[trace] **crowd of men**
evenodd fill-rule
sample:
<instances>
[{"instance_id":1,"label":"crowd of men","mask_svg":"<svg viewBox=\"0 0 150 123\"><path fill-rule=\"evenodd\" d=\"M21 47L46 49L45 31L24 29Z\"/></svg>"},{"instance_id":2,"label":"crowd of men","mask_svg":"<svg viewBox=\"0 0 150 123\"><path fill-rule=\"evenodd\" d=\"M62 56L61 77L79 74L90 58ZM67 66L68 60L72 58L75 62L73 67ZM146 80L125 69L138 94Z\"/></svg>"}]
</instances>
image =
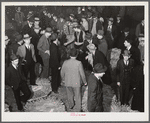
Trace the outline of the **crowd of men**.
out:
<instances>
[{"instance_id":1,"label":"crowd of men","mask_svg":"<svg viewBox=\"0 0 150 123\"><path fill-rule=\"evenodd\" d=\"M36 86L36 79L46 80L51 81L52 91L58 95L58 89L61 85L61 83L65 83L70 110L74 109L75 111L80 112L81 110L81 88L84 84L88 86L88 112L103 112L103 91L102 93L103 83L110 84L112 83L111 76L109 58L107 58L109 49L116 48L121 49L120 59L117 63L116 72L116 84L119 89L119 94L117 94L118 100L120 100L122 105L129 105L130 95L130 91L133 90L133 97L131 107L133 110L144 111L144 75L143 71L144 59L144 19L136 26L134 34L130 34L130 27L125 27L123 18L119 15L115 17L103 18L100 13L96 12L95 9L89 8L85 11L82 7L78 7L76 14L72 13L65 17L62 13L55 15L47 11L45 7L37 14L30 11L27 16L27 22L23 21L25 17L23 12L21 11L21 7L18 7L15 16L15 20L17 23L16 28L17 32L13 34L11 38L5 35L5 63L6 75L5 73L6 84L12 87L19 111L23 111L23 104L31 97L31 92L27 84L27 79L32 86ZM24 93L23 96L20 96L20 90ZM88 70L89 76L85 74ZM39 70L42 66L42 71Z\"/></svg>"}]
</instances>

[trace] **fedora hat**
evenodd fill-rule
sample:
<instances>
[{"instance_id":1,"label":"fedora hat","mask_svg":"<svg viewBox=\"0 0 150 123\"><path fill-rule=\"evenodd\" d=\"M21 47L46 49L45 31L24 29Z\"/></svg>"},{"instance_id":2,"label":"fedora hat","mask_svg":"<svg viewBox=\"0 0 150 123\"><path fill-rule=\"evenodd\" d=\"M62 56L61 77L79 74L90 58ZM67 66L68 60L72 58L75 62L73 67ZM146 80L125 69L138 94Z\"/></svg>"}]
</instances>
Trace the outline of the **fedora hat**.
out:
<instances>
[{"instance_id":1,"label":"fedora hat","mask_svg":"<svg viewBox=\"0 0 150 123\"><path fill-rule=\"evenodd\" d=\"M23 40L31 39L32 37L29 36L29 34L24 34L23 36Z\"/></svg>"},{"instance_id":2,"label":"fedora hat","mask_svg":"<svg viewBox=\"0 0 150 123\"><path fill-rule=\"evenodd\" d=\"M130 51L128 50L124 50L123 54L121 55L126 56L131 56Z\"/></svg>"},{"instance_id":3,"label":"fedora hat","mask_svg":"<svg viewBox=\"0 0 150 123\"><path fill-rule=\"evenodd\" d=\"M102 73L106 71L107 69L108 68L100 63L98 63L94 66L93 71L95 73Z\"/></svg>"},{"instance_id":4,"label":"fedora hat","mask_svg":"<svg viewBox=\"0 0 150 123\"><path fill-rule=\"evenodd\" d=\"M92 39L92 33L88 33L90 32L86 33L85 38L85 39L89 40L87 39Z\"/></svg>"},{"instance_id":5,"label":"fedora hat","mask_svg":"<svg viewBox=\"0 0 150 123\"><path fill-rule=\"evenodd\" d=\"M57 39L58 37L59 36L55 33L52 33L51 38L50 36L51 41L53 41Z\"/></svg>"},{"instance_id":6,"label":"fedora hat","mask_svg":"<svg viewBox=\"0 0 150 123\"><path fill-rule=\"evenodd\" d=\"M104 31L102 30L98 30L97 35L104 35Z\"/></svg>"},{"instance_id":7,"label":"fedora hat","mask_svg":"<svg viewBox=\"0 0 150 123\"><path fill-rule=\"evenodd\" d=\"M34 20L35 21L40 21L39 17L35 17Z\"/></svg>"},{"instance_id":8,"label":"fedora hat","mask_svg":"<svg viewBox=\"0 0 150 123\"><path fill-rule=\"evenodd\" d=\"M90 43L91 44L87 45L87 49L92 50L96 50L96 46L94 44Z\"/></svg>"},{"instance_id":9,"label":"fedora hat","mask_svg":"<svg viewBox=\"0 0 150 123\"><path fill-rule=\"evenodd\" d=\"M9 41L11 40L7 37L9 36L5 36L5 41Z\"/></svg>"},{"instance_id":10,"label":"fedora hat","mask_svg":"<svg viewBox=\"0 0 150 123\"><path fill-rule=\"evenodd\" d=\"M14 54L13 53L10 57L10 60L13 61L17 59L19 59L17 58L19 57Z\"/></svg>"},{"instance_id":11,"label":"fedora hat","mask_svg":"<svg viewBox=\"0 0 150 123\"><path fill-rule=\"evenodd\" d=\"M127 26L123 31L125 32L129 32L129 28Z\"/></svg>"},{"instance_id":12,"label":"fedora hat","mask_svg":"<svg viewBox=\"0 0 150 123\"><path fill-rule=\"evenodd\" d=\"M15 41L18 42L22 40L23 38L21 34L15 36Z\"/></svg>"},{"instance_id":13,"label":"fedora hat","mask_svg":"<svg viewBox=\"0 0 150 123\"><path fill-rule=\"evenodd\" d=\"M53 28L47 27L45 31L45 32L52 33L53 32L52 29Z\"/></svg>"}]
</instances>

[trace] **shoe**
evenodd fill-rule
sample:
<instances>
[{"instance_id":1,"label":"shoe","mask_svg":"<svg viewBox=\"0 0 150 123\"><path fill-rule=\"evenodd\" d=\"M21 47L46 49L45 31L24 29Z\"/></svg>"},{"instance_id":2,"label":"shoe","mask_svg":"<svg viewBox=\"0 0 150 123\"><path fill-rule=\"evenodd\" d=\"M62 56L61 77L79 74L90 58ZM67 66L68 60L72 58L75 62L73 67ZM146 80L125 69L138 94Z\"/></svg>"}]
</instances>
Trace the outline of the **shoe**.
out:
<instances>
[{"instance_id":1,"label":"shoe","mask_svg":"<svg viewBox=\"0 0 150 123\"><path fill-rule=\"evenodd\" d=\"M24 109L22 109L18 111L22 112L26 112L25 111Z\"/></svg>"}]
</instances>

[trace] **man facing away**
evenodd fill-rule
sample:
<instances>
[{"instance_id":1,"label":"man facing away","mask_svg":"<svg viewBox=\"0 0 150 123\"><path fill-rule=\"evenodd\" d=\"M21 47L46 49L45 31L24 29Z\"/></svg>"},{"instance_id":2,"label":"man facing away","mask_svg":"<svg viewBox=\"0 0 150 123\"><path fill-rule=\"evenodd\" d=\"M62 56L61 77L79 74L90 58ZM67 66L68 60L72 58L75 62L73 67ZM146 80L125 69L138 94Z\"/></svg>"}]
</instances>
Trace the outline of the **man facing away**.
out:
<instances>
[{"instance_id":1,"label":"man facing away","mask_svg":"<svg viewBox=\"0 0 150 123\"><path fill-rule=\"evenodd\" d=\"M77 51L74 47L73 49L71 49L70 55L70 59L65 61L62 66L61 73L62 81L64 81L66 87L67 93L69 104L69 108L72 109L74 108L74 111L79 112L81 111L81 86L83 82L86 86L86 80L85 75L82 64L80 61L76 60L77 55ZM77 102L74 102L74 95L75 97L75 101Z\"/></svg>"}]
</instances>

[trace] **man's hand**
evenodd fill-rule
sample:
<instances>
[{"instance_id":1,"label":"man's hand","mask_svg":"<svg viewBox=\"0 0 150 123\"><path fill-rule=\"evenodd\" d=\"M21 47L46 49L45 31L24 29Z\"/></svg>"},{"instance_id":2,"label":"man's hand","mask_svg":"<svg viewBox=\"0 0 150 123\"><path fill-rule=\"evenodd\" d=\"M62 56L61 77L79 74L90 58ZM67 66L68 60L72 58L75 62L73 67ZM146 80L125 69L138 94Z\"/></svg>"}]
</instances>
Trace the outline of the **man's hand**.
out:
<instances>
[{"instance_id":1,"label":"man's hand","mask_svg":"<svg viewBox=\"0 0 150 123\"><path fill-rule=\"evenodd\" d=\"M120 82L117 82L117 85L120 86Z\"/></svg>"},{"instance_id":2,"label":"man's hand","mask_svg":"<svg viewBox=\"0 0 150 123\"><path fill-rule=\"evenodd\" d=\"M48 53L46 54L50 55L50 51L48 50L46 50L45 53Z\"/></svg>"}]
</instances>

